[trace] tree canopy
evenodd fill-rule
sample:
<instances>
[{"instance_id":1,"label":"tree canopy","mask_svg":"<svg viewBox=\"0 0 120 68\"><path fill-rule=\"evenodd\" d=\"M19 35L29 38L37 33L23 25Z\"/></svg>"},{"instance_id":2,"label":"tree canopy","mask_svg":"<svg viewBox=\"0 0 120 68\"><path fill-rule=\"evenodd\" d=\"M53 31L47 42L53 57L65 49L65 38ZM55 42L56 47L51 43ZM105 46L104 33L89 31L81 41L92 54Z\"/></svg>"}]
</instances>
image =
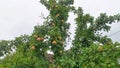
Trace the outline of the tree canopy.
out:
<instances>
[{"instance_id":1,"label":"tree canopy","mask_svg":"<svg viewBox=\"0 0 120 68\"><path fill-rule=\"evenodd\" d=\"M16 49L15 53L8 55L4 58L5 59L0 60L0 68L102 68L119 68L119 65L118 60L120 57L120 43L113 43L111 39L106 36L101 36L103 35L99 32L102 31L107 31L107 33L110 29L109 23L110 24L115 23L120 21L120 14L113 15L109 16L105 13L101 13L97 18L95 18L89 14L85 14L80 6L77 8L73 6L74 2L74 0L40 0L40 1L46 8L49 12L49 15L46 17L44 22L43 25L36 25L31 35L23 35L19 37L18 37L14 40L11 41L11 45L16 47ZM67 22L67 21L69 17L69 12L70 12L74 13L77 17L76 16L75 20L77 27L76 27L74 40L72 42L72 47L68 50L66 52L65 47L70 45L67 44L66 38L70 38L69 26L70 26L72 22ZM9 49L8 47L8 41L2 41L1 43L0 41L0 46L4 46L0 48L4 49L0 51L2 53L3 51L8 52L10 51L11 47ZM48 59L47 59L49 50L53 52L53 56L51 57L52 61L51 63ZM8 48L8 49L5 50L4 48Z\"/></svg>"}]
</instances>

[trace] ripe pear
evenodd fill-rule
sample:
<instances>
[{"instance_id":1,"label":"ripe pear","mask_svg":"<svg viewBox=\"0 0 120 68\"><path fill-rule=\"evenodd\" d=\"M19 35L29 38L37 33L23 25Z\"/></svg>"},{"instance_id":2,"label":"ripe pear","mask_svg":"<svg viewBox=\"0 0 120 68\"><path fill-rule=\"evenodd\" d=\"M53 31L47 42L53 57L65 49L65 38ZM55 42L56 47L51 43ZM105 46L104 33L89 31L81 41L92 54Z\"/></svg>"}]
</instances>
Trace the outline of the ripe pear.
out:
<instances>
[{"instance_id":1,"label":"ripe pear","mask_svg":"<svg viewBox=\"0 0 120 68\"><path fill-rule=\"evenodd\" d=\"M51 43L54 45L58 44L57 43L55 40Z\"/></svg>"},{"instance_id":2,"label":"ripe pear","mask_svg":"<svg viewBox=\"0 0 120 68\"><path fill-rule=\"evenodd\" d=\"M35 50L36 49L34 45L32 45L31 48L31 50Z\"/></svg>"}]
</instances>

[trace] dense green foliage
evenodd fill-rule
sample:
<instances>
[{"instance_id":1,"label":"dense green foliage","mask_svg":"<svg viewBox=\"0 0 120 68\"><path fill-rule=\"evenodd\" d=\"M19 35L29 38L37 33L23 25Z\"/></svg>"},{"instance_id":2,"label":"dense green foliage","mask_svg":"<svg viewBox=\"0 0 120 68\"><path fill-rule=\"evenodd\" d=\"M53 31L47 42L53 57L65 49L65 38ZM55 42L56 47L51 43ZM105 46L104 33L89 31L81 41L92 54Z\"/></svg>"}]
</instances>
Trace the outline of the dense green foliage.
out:
<instances>
[{"instance_id":1,"label":"dense green foliage","mask_svg":"<svg viewBox=\"0 0 120 68\"><path fill-rule=\"evenodd\" d=\"M4 56L6 54L10 54L12 51L12 45L11 41L3 40L1 40L0 43L0 56Z\"/></svg>"},{"instance_id":2,"label":"dense green foliage","mask_svg":"<svg viewBox=\"0 0 120 68\"><path fill-rule=\"evenodd\" d=\"M118 43L113 43L111 39L106 36L102 36L100 32L101 31L108 31L110 30L110 26L107 24L111 24L117 21L118 23L120 20L120 15L118 14L113 16L109 16L104 13L101 13L99 17L95 18L94 17L89 15L90 14L84 14L82 8L80 7L79 6L77 10L74 6L71 5L74 3L74 0L40 0L41 3L47 8L50 13L47 18L46 17L43 25L36 25L32 34L30 35L23 35L19 37L16 38L16 39L9 42L10 41L1 41L0 44L1 51L0 52L1 54L4 50L7 54L10 51L12 46L14 46L17 48L15 52L12 54L8 54L4 59L0 60L0 68L119 68L119 65L118 60L120 57L120 44ZM67 46L69 46L70 45L66 44L66 39L70 37L70 33L68 32L71 21L69 24L67 21L69 17L69 12L73 12L73 13L78 16L75 19L76 25L77 25L76 29L75 36L74 40L72 42L72 46L67 52L64 48ZM48 55L47 51L49 50L53 52L53 57L51 57L52 61L48 60ZM10 43L11 46L9 47L8 43Z\"/></svg>"}]
</instances>

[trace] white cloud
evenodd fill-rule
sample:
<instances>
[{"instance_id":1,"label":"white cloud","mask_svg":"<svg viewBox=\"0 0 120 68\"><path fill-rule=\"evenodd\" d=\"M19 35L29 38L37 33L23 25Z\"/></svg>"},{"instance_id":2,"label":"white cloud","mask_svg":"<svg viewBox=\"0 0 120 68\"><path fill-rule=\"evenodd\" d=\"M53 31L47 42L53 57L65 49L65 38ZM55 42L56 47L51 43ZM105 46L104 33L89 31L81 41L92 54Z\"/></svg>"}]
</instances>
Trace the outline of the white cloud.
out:
<instances>
[{"instance_id":1,"label":"white cloud","mask_svg":"<svg viewBox=\"0 0 120 68\"><path fill-rule=\"evenodd\" d=\"M43 12L44 12L46 16L48 13L44 6L42 6L39 2L39 0L0 0L0 25L1 23L0 28L0 39L12 39L17 36L24 34L30 34L32 32L33 28L33 26L37 24L37 23L41 23L43 20L40 18L39 17L42 11Z\"/></svg>"}]
</instances>

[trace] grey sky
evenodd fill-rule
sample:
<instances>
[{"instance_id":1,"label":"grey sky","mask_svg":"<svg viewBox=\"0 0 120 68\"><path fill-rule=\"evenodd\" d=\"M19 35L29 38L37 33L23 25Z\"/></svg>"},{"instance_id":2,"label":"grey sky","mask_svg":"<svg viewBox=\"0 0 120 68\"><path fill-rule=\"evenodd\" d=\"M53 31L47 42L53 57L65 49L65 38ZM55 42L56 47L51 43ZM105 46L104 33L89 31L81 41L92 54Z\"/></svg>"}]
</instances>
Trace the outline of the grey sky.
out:
<instances>
[{"instance_id":1,"label":"grey sky","mask_svg":"<svg viewBox=\"0 0 120 68\"><path fill-rule=\"evenodd\" d=\"M32 33L33 29L33 26L37 24L38 23L44 22L42 21L44 20L39 17L40 16L42 12L46 17L48 15L48 11L46 10L44 6L39 3L39 0L0 0L0 40L5 39L15 39L13 38L23 34L28 34ZM89 13L93 16L97 17L101 12L105 12L110 15L117 14L115 13L120 13L120 0L75 0L75 4L73 5L77 6L81 6L83 9L85 13ZM119 30L120 24L113 24L110 33L104 33L109 35L111 34L120 30L120 28ZM120 36L120 32L119 34L117 34L113 36L112 37L113 40L116 41L120 40L120 38L117 36ZM73 19L72 15L74 16L72 13L70 18L69 20L69 21L73 22L73 20L70 20L71 19ZM73 30L73 26L71 30L72 32Z\"/></svg>"}]
</instances>

